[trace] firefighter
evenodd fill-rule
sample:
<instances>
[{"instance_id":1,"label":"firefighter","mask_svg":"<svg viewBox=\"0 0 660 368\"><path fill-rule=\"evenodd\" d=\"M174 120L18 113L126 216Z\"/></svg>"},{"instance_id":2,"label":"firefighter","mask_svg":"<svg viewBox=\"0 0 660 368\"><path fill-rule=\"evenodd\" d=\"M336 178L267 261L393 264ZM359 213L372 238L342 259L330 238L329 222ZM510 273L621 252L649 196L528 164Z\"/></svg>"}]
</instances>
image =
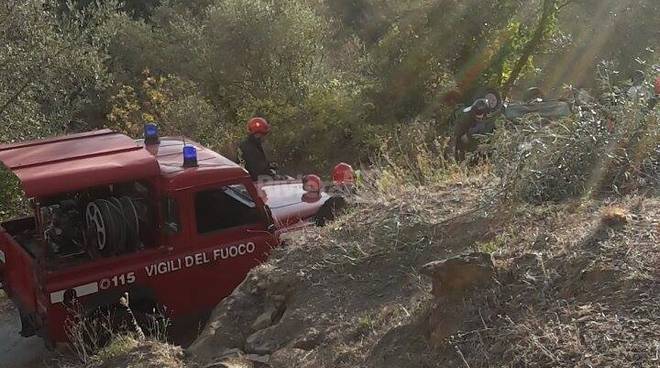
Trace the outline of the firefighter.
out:
<instances>
[{"instance_id":1,"label":"firefighter","mask_svg":"<svg viewBox=\"0 0 660 368\"><path fill-rule=\"evenodd\" d=\"M461 102L462 98L462 94L457 90L452 90L444 94L442 98L442 103L451 109L451 113L447 120L447 126L453 128L454 124L458 121L462 112L465 107L465 105Z\"/></svg>"},{"instance_id":2,"label":"firefighter","mask_svg":"<svg viewBox=\"0 0 660 368\"><path fill-rule=\"evenodd\" d=\"M344 195L348 195L355 194L360 176L359 170L356 172L351 165L341 162L334 167L332 171L332 185L325 189L330 193Z\"/></svg>"},{"instance_id":3,"label":"firefighter","mask_svg":"<svg viewBox=\"0 0 660 368\"><path fill-rule=\"evenodd\" d=\"M470 106L463 110L464 114L457 123L454 130L454 151L456 161L464 161L466 151L473 151L476 147L478 143L474 136L492 133L494 130L494 123L492 119L488 119L488 114L491 110L488 100L482 98L477 100Z\"/></svg>"},{"instance_id":4,"label":"firefighter","mask_svg":"<svg viewBox=\"0 0 660 368\"><path fill-rule=\"evenodd\" d=\"M266 176L272 178L276 177L276 172L274 168L267 158L262 145L263 138L270 133L270 126L266 119L259 117L254 117L248 121L247 127L249 135L245 140L240 143L239 148L239 161L244 164L252 179L256 181L261 177Z\"/></svg>"}]
</instances>

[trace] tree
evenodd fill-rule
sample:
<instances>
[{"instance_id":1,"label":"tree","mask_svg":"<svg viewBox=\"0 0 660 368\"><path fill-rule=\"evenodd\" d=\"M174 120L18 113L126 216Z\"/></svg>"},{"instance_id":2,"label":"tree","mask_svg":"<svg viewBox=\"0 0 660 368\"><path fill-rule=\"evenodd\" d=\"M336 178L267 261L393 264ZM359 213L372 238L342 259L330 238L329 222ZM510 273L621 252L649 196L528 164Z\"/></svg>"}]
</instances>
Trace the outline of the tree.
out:
<instances>
[{"instance_id":1,"label":"tree","mask_svg":"<svg viewBox=\"0 0 660 368\"><path fill-rule=\"evenodd\" d=\"M31 0L10 0L0 5L0 43L2 47L0 54L0 141L5 142L60 133L71 128L71 123L87 104L105 88L108 78L104 62L106 57L98 40L100 35L91 35L90 29L82 30L79 24L90 20L84 18L92 15L79 13L63 19L58 19L57 15L44 8L43 1Z\"/></svg>"},{"instance_id":2,"label":"tree","mask_svg":"<svg viewBox=\"0 0 660 368\"><path fill-rule=\"evenodd\" d=\"M509 77L504 84L502 88L502 93L504 96L508 95L513 85L518 78L525 65L528 63L529 59L548 35L551 33L557 22L557 16L560 10L575 0L543 0L541 7L541 12L537 26L533 33L532 37L528 40L516 62Z\"/></svg>"}]
</instances>

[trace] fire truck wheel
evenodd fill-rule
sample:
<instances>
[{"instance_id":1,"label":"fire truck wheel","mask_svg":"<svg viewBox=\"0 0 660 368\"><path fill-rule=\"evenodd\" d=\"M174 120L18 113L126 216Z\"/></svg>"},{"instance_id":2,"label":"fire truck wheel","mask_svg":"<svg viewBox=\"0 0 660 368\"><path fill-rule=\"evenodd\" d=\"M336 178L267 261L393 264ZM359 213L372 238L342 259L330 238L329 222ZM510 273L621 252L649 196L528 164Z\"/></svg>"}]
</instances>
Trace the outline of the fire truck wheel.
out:
<instances>
[{"instance_id":1,"label":"fire truck wheel","mask_svg":"<svg viewBox=\"0 0 660 368\"><path fill-rule=\"evenodd\" d=\"M333 221L336 217L344 212L348 206L348 204L345 198L338 196L331 198L327 200L319 210L316 216L316 226L325 226L329 222Z\"/></svg>"}]
</instances>

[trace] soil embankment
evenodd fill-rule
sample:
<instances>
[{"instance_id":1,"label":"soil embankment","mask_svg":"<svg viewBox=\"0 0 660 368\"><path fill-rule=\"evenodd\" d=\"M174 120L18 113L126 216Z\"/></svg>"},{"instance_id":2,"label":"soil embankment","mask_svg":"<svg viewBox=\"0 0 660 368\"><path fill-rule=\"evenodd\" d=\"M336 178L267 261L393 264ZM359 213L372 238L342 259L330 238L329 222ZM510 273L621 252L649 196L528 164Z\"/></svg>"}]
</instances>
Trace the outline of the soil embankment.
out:
<instances>
[{"instance_id":1,"label":"soil embankment","mask_svg":"<svg viewBox=\"0 0 660 368\"><path fill-rule=\"evenodd\" d=\"M279 249L267 264L253 271L239 288L216 308L206 329L188 351L195 361L227 366L287 368L292 367L495 367L657 366L660 335L660 287L658 270L660 263L660 199L653 197L636 197L510 208L487 208L478 203L483 186L458 184L442 187L405 190L395 196L360 205L353 213L326 229L314 230L290 240L287 248Z\"/></svg>"},{"instance_id":2,"label":"soil embankment","mask_svg":"<svg viewBox=\"0 0 660 368\"><path fill-rule=\"evenodd\" d=\"M2 291L0 291L0 367L7 368L33 368L42 367L46 358L48 357L48 352L42 340L38 337L24 338L19 334L21 327L18 313Z\"/></svg>"}]
</instances>

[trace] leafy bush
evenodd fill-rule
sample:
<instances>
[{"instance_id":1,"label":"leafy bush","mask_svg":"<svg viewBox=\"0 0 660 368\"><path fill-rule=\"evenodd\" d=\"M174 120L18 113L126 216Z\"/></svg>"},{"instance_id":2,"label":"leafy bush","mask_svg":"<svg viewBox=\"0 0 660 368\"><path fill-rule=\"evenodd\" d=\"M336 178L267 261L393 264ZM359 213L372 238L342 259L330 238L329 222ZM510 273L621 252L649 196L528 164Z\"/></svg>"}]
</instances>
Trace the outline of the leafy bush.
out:
<instances>
[{"instance_id":1,"label":"leafy bush","mask_svg":"<svg viewBox=\"0 0 660 368\"><path fill-rule=\"evenodd\" d=\"M21 191L19 187L19 183L16 177L14 176L1 165L0 166L0 221L6 220L15 215L25 212L24 210L25 204L21 195Z\"/></svg>"},{"instance_id":2,"label":"leafy bush","mask_svg":"<svg viewBox=\"0 0 660 368\"><path fill-rule=\"evenodd\" d=\"M107 86L108 76L104 63L106 59L102 42L103 35L99 33L94 25L110 9L105 7L94 14L75 12L61 17L47 10L54 2L33 0L24 1L10 0L0 5L0 42L3 46L0 55L0 139L5 142L56 134L70 129L70 124L83 109L90 102Z\"/></svg>"},{"instance_id":3,"label":"leafy bush","mask_svg":"<svg viewBox=\"0 0 660 368\"><path fill-rule=\"evenodd\" d=\"M499 129L494 137L492 154L497 173L502 177L508 194L514 198L534 203L562 200L595 193L628 191L659 182L658 167L660 160L660 129L657 112L642 113L639 105L627 104L606 115L601 111L586 109L562 121L549 124L542 119L532 116L517 125L508 125L506 129Z\"/></svg>"},{"instance_id":4,"label":"leafy bush","mask_svg":"<svg viewBox=\"0 0 660 368\"><path fill-rule=\"evenodd\" d=\"M209 142L213 132L219 132L223 129L219 123L219 117L212 107L199 93L195 83L181 79L173 75L163 76L154 76L147 69L144 73L144 78L137 87L126 85L122 86L110 100L112 106L107 118L109 127L135 137L141 136L144 125L148 123L157 123L163 135L187 136Z\"/></svg>"}]
</instances>

